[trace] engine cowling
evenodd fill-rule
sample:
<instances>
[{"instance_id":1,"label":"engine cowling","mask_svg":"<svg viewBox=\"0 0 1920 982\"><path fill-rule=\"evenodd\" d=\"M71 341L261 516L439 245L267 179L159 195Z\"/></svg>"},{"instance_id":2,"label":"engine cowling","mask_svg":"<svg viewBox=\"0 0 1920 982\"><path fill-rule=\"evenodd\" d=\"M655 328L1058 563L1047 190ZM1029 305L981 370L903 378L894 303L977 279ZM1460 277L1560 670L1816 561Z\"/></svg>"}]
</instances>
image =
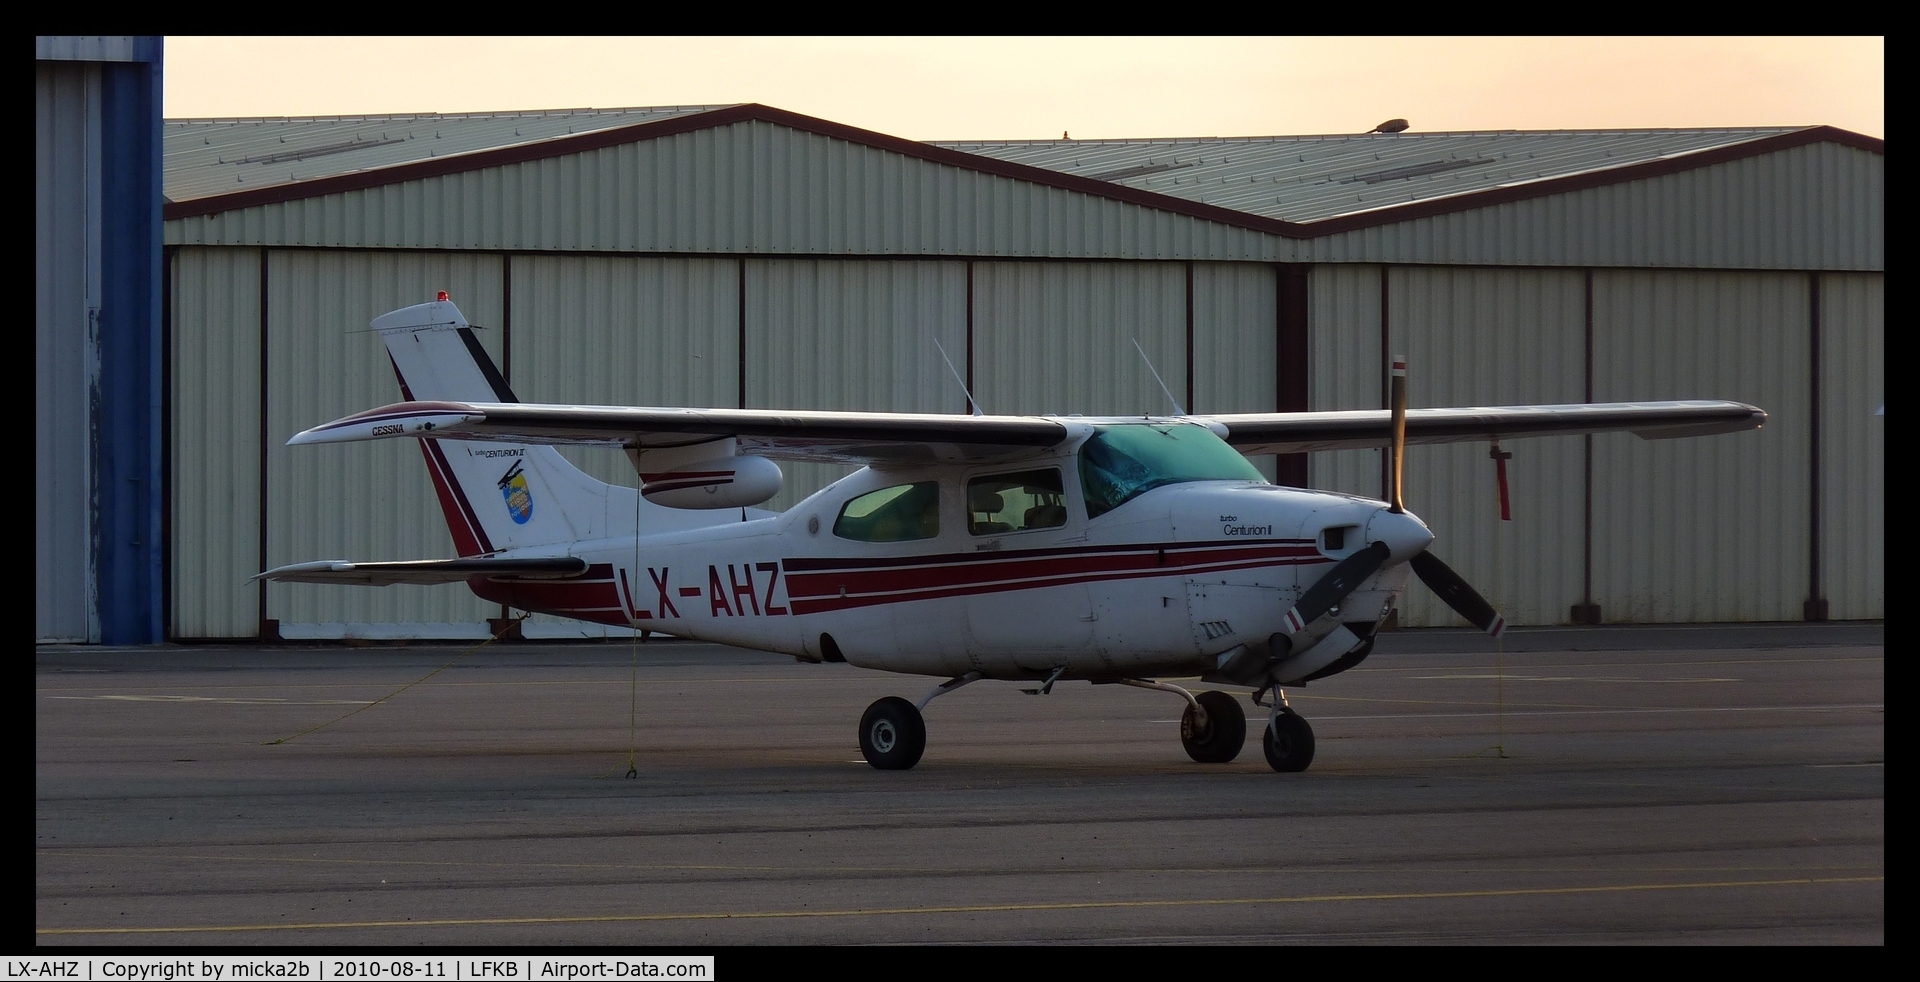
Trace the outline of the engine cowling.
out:
<instances>
[{"instance_id":1,"label":"engine cowling","mask_svg":"<svg viewBox=\"0 0 1920 982\"><path fill-rule=\"evenodd\" d=\"M711 459L688 464L663 472L642 474L641 495L653 504L680 509L716 509L755 506L775 496L781 490L783 475L776 463L764 457L745 455Z\"/></svg>"}]
</instances>

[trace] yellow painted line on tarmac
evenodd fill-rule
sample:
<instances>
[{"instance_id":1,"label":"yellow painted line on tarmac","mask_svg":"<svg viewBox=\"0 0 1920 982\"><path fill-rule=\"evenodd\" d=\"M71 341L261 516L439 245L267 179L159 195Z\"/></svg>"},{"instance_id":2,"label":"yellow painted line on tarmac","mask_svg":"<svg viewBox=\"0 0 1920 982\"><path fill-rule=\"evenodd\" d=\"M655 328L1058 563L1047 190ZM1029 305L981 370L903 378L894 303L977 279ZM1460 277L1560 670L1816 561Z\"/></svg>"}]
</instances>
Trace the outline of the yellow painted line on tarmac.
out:
<instances>
[{"instance_id":1,"label":"yellow painted line on tarmac","mask_svg":"<svg viewBox=\"0 0 1920 982\"><path fill-rule=\"evenodd\" d=\"M628 680L610 677L595 679L468 681L437 682L434 688L475 687L576 686L603 687L612 684L626 685ZM679 685L761 683L790 685L796 682L828 682L846 684L850 680L843 678L788 679L784 678L690 678L645 680L638 683L643 687L670 687ZM234 689L267 689L288 690L342 688L376 688L390 683L373 681L332 683L275 683L189 686L193 688L215 691ZM183 687L176 684L146 686L124 685L81 685L37 688L36 692L44 695L57 692L80 692L104 689L127 691L142 689L177 689ZM85 698L77 695L66 698Z\"/></svg>"},{"instance_id":2,"label":"yellow painted line on tarmac","mask_svg":"<svg viewBox=\"0 0 1920 982\"><path fill-rule=\"evenodd\" d=\"M1842 656L1829 658L1766 659L1762 658L1718 659L1638 662L1624 660L1618 661L1591 661L1580 663L1556 663L1551 666L1559 670L1627 667L1638 668L1696 668L1710 666L1740 666L1744 665L1767 666L1802 664L1829 665L1843 663L1866 662L1880 663L1885 661L1884 656ZM1354 673L1393 675L1416 671L1431 671L1429 666L1412 666L1368 665L1349 670ZM1508 659L1523 659L1539 655L1553 656L1566 652L1550 651L1507 652ZM1644 653L1646 649L1619 649L1617 653L1627 655ZM1444 653L1421 653L1427 655L1438 655ZM1406 653L1410 657L1416 653ZM1474 653L1483 656L1482 652Z\"/></svg>"},{"instance_id":3,"label":"yellow painted line on tarmac","mask_svg":"<svg viewBox=\"0 0 1920 982\"><path fill-rule=\"evenodd\" d=\"M250 698L182 695L146 695L104 694L100 695L49 695L50 699L177 703L203 703L253 705L370 705L372 700L327 699L319 700L298 700L270 697Z\"/></svg>"},{"instance_id":4,"label":"yellow painted line on tarmac","mask_svg":"<svg viewBox=\"0 0 1920 982\"><path fill-rule=\"evenodd\" d=\"M1478 681L1495 680L1517 682L1630 683L1685 683L1708 682L1730 683L1748 681L1740 678L1724 677L1688 677L1666 678L1587 676L1570 675L1542 676L1515 674L1481 673L1452 673L1447 674L1403 676L1410 680L1457 680Z\"/></svg>"},{"instance_id":5,"label":"yellow painted line on tarmac","mask_svg":"<svg viewBox=\"0 0 1920 982\"><path fill-rule=\"evenodd\" d=\"M1381 901L1483 899L1514 897L1566 896L1674 890L1725 889L1883 882L1882 876L1708 882L1434 892L1312 895L1285 897L963 905L931 907L642 914L557 917L489 918L153 927L87 928L36 928L36 935L168 934L454 926L524 926L611 923L898 916L909 915L1240 906Z\"/></svg>"}]
</instances>

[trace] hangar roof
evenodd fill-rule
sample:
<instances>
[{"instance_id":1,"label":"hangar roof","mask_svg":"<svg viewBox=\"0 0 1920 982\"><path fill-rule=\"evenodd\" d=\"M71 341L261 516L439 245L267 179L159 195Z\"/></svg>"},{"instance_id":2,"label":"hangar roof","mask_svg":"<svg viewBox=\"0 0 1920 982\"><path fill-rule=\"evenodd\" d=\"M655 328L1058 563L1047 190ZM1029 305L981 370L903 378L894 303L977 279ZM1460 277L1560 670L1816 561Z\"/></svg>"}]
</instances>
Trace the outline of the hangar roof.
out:
<instances>
[{"instance_id":1,"label":"hangar roof","mask_svg":"<svg viewBox=\"0 0 1920 982\"><path fill-rule=\"evenodd\" d=\"M947 148L1109 182L1274 219L1305 223L1443 197L1665 160L1799 131L1802 127L1728 129L1451 132L1221 138L959 142L938 144Z\"/></svg>"},{"instance_id":2,"label":"hangar roof","mask_svg":"<svg viewBox=\"0 0 1920 982\"><path fill-rule=\"evenodd\" d=\"M278 186L482 150L493 150L719 109L717 106L585 109L449 114L432 113L281 118L169 119L164 123L164 197L170 202Z\"/></svg>"},{"instance_id":3,"label":"hangar roof","mask_svg":"<svg viewBox=\"0 0 1920 982\"><path fill-rule=\"evenodd\" d=\"M1140 206L1263 233L1301 239L1688 171L1810 144L1837 143L1881 155L1885 141L1825 126L1724 129L1460 132L1218 138L920 143L757 104L744 105L264 119L182 119L165 123L165 219L174 220L575 154L745 123L764 123L968 171Z\"/></svg>"}]
</instances>

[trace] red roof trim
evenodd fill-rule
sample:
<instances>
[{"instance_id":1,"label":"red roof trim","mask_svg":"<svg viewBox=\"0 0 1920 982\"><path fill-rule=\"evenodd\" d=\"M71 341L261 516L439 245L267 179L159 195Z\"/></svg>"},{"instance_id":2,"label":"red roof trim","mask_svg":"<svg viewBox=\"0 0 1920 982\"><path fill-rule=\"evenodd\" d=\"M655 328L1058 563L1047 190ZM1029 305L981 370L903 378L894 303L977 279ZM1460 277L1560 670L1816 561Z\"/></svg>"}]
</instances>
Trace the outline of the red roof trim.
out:
<instances>
[{"instance_id":1,"label":"red roof trim","mask_svg":"<svg viewBox=\"0 0 1920 982\"><path fill-rule=\"evenodd\" d=\"M1289 238L1308 238L1674 173L1818 142L1831 142L1884 155L1884 141L1828 126L1818 126L1659 160L1380 208L1366 213L1302 223L1273 219L1099 180L935 146L757 104L744 104L497 149L477 151L283 185L164 203L163 220L193 217L544 159L751 121L766 122L957 168L1014 179Z\"/></svg>"}]
</instances>

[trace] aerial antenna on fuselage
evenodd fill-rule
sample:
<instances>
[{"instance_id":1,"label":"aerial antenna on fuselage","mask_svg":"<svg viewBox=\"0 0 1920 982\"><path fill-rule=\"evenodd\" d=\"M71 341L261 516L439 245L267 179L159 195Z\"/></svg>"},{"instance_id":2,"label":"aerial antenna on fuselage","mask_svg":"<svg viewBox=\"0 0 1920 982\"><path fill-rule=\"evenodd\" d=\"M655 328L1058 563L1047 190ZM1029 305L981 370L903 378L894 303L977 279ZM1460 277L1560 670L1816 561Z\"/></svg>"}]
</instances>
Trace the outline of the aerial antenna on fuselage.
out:
<instances>
[{"instance_id":1,"label":"aerial antenna on fuselage","mask_svg":"<svg viewBox=\"0 0 1920 982\"><path fill-rule=\"evenodd\" d=\"M974 416L983 416L984 414L979 405L975 400L967 386L941 345L937 338L930 335L930 339L934 343L942 358L965 394Z\"/></svg>"},{"instance_id":2,"label":"aerial antenna on fuselage","mask_svg":"<svg viewBox=\"0 0 1920 982\"><path fill-rule=\"evenodd\" d=\"M1132 340L1133 344L1171 404L1174 410L1174 416L1187 416L1186 412L1179 402L1174 398L1153 364L1135 338Z\"/></svg>"}]
</instances>

